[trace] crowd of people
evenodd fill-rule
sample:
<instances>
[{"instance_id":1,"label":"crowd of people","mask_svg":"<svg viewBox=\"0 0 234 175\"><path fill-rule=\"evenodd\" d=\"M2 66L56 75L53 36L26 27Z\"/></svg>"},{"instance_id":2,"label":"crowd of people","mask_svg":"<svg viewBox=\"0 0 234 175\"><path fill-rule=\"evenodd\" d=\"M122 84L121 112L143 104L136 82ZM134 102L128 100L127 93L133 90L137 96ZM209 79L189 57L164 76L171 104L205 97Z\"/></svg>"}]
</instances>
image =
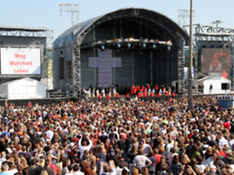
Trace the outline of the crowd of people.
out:
<instances>
[{"instance_id":1,"label":"crowd of people","mask_svg":"<svg viewBox=\"0 0 234 175\"><path fill-rule=\"evenodd\" d=\"M83 101L73 102L71 101L44 105L30 104L20 107L10 106L6 105L0 108L0 161L1 171L0 175L69 175L121 175L119 174L128 175L168 175L214 175L218 174L225 175L233 175L234 165L234 129L233 106L227 107L219 106L216 99L211 97L198 97L193 100L193 111L188 110L188 103L186 98L175 98L171 100L157 102L121 98L117 100L112 100L89 102Z\"/></svg>"}]
</instances>

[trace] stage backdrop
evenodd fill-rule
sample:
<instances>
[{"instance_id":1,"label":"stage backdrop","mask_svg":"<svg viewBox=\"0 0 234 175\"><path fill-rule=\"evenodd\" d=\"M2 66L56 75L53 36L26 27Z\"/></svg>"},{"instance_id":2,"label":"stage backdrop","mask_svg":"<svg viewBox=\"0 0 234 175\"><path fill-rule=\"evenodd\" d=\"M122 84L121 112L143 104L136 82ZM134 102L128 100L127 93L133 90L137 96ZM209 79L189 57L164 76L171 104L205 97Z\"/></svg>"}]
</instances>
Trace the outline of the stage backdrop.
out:
<instances>
[{"instance_id":1,"label":"stage backdrop","mask_svg":"<svg viewBox=\"0 0 234 175\"><path fill-rule=\"evenodd\" d=\"M145 85L150 82L150 51L141 52L136 50L114 50L108 49L104 51L99 50L95 52L86 51L82 51L81 66L82 87L89 87L90 84L94 87L110 87L113 83L122 86L135 84L138 85Z\"/></svg>"}]
</instances>

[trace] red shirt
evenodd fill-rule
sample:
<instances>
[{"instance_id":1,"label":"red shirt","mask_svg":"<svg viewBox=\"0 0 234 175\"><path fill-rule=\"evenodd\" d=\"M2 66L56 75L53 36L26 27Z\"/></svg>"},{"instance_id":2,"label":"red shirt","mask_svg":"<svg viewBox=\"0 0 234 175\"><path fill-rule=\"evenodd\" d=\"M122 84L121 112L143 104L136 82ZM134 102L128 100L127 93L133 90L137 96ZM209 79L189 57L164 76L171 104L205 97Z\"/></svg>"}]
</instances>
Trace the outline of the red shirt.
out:
<instances>
[{"instance_id":1,"label":"red shirt","mask_svg":"<svg viewBox=\"0 0 234 175\"><path fill-rule=\"evenodd\" d=\"M226 153L225 153L222 151L220 151L219 154L221 156L226 157Z\"/></svg>"},{"instance_id":2,"label":"red shirt","mask_svg":"<svg viewBox=\"0 0 234 175\"><path fill-rule=\"evenodd\" d=\"M160 93L157 93L157 97L160 97Z\"/></svg>"},{"instance_id":3,"label":"red shirt","mask_svg":"<svg viewBox=\"0 0 234 175\"><path fill-rule=\"evenodd\" d=\"M224 128L225 128L229 131L230 131L231 125L230 123L226 122L224 123L223 124Z\"/></svg>"},{"instance_id":4,"label":"red shirt","mask_svg":"<svg viewBox=\"0 0 234 175\"><path fill-rule=\"evenodd\" d=\"M155 88L156 92L158 89L158 85L156 85Z\"/></svg>"},{"instance_id":5,"label":"red shirt","mask_svg":"<svg viewBox=\"0 0 234 175\"><path fill-rule=\"evenodd\" d=\"M139 99L140 98L142 97L142 93L140 91L138 94Z\"/></svg>"},{"instance_id":6,"label":"red shirt","mask_svg":"<svg viewBox=\"0 0 234 175\"><path fill-rule=\"evenodd\" d=\"M154 93L152 91L150 94L150 97L154 97Z\"/></svg>"},{"instance_id":7,"label":"red shirt","mask_svg":"<svg viewBox=\"0 0 234 175\"><path fill-rule=\"evenodd\" d=\"M116 97L119 98L119 94L117 92Z\"/></svg>"},{"instance_id":8,"label":"red shirt","mask_svg":"<svg viewBox=\"0 0 234 175\"><path fill-rule=\"evenodd\" d=\"M51 163L50 162L49 167L52 167L50 168L54 169L54 170L57 175L57 169L55 165Z\"/></svg>"},{"instance_id":9,"label":"red shirt","mask_svg":"<svg viewBox=\"0 0 234 175\"><path fill-rule=\"evenodd\" d=\"M100 100L102 97L100 93L98 97Z\"/></svg>"},{"instance_id":10,"label":"red shirt","mask_svg":"<svg viewBox=\"0 0 234 175\"><path fill-rule=\"evenodd\" d=\"M135 86L133 86L130 88L131 94L135 94L136 93L136 89Z\"/></svg>"},{"instance_id":11,"label":"red shirt","mask_svg":"<svg viewBox=\"0 0 234 175\"><path fill-rule=\"evenodd\" d=\"M126 94L126 98L129 98L129 94Z\"/></svg>"},{"instance_id":12,"label":"red shirt","mask_svg":"<svg viewBox=\"0 0 234 175\"><path fill-rule=\"evenodd\" d=\"M122 135L124 142L127 138L127 135L123 133L120 135Z\"/></svg>"},{"instance_id":13,"label":"red shirt","mask_svg":"<svg viewBox=\"0 0 234 175\"><path fill-rule=\"evenodd\" d=\"M156 165L160 162L161 158L162 155L160 154L155 154L153 155L156 159L156 161L155 165Z\"/></svg>"},{"instance_id":14,"label":"red shirt","mask_svg":"<svg viewBox=\"0 0 234 175\"><path fill-rule=\"evenodd\" d=\"M175 97L175 93L173 91L172 93L172 97Z\"/></svg>"},{"instance_id":15,"label":"red shirt","mask_svg":"<svg viewBox=\"0 0 234 175\"><path fill-rule=\"evenodd\" d=\"M110 95L107 95L107 99L110 100Z\"/></svg>"}]
</instances>

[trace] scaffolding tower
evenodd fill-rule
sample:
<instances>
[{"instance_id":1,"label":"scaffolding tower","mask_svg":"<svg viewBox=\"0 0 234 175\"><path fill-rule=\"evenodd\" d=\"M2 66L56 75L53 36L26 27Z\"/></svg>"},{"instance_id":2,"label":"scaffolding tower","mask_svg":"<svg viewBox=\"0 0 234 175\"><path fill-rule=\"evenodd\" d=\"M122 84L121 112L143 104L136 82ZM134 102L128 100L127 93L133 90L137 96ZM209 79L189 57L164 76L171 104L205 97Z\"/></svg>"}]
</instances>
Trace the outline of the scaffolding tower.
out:
<instances>
[{"instance_id":1,"label":"scaffolding tower","mask_svg":"<svg viewBox=\"0 0 234 175\"><path fill-rule=\"evenodd\" d=\"M215 26L213 25L207 25L197 24L193 24L193 30L194 44L193 42L194 49L194 53L193 57L194 61L194 68L195 80L199 79L198 78L198 61L199 55L198 55L200 47L198 44L200 42L207 42L205 43L214 42L220 42L225 43L222 47L231 48L231 70L230 77L232 85L234 82L234 28L227 28L216 25L221 23L220 21L216 21L211 24L216 24ZM189 25L185 25L187 26L184 26L185 30L189 31Z\"/></svg>"},{"instance_id":2,"label":"scaffolding tower","mask_svg":"<svg viewBox=\"0 0 234 175\"><path fill-rule=\"evenodd\" d=\"M188 24L188 23L187 19L188 20L190 16L190 10L183 9L179 9L178 12L179 13L178 16L178 22L181 27L183 27ZM195 12L193 9L193 17L194 19L194 14Z\"/></svg>"},{"instance_id":3,"label":"scaffolding tower","mask_svg":"<svg viewBox=\"0 0 234 175\"><path fill-rule=\"evenodd\" d=\"M79 47L81 46L78 44L73 44L72 42L72 48L73 46L72 53L72 81L66 82L65 86L67 95L71 95L75 97L79 96L81 93L80 94L81 87L80 89L81 84L81 80L80 61L80 51L77 53L76 51L78 46ZM73 35L74 36L79 29L79 5L77 4L60 4L60 13L65 12L71 13L71 19L72 23ZM78 27L75 27L75 25L78 25ZM78 91L77 89L78 87Z\"/></svg>"}]
</instances>

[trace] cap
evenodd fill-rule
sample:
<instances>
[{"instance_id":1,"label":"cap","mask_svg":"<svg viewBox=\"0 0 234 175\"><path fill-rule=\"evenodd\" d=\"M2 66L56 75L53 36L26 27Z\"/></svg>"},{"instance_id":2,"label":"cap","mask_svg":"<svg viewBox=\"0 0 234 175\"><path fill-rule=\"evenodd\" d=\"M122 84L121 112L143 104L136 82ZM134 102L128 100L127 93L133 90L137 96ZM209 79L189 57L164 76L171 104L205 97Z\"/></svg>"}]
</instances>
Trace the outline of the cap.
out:
<instances>
[{"instance_id":1,"label":"cap","mask_svg":"<svg viewBox=\"0 0 234 175\"><path fill-rule=\"evenodd\" d=\"M128 171L130 170L126 167L124 167L122 171L130 172Z\"/></svg>"},{"instance_id":2,"label":"cap","mask_svg":"<svg viewBox=\"0 0 234 175\"><path fill-rule=\"evenodd\" d=\"M74 142L71 142L69 146L73 147L75 144Z\"/></svg>"}]
</instances>

